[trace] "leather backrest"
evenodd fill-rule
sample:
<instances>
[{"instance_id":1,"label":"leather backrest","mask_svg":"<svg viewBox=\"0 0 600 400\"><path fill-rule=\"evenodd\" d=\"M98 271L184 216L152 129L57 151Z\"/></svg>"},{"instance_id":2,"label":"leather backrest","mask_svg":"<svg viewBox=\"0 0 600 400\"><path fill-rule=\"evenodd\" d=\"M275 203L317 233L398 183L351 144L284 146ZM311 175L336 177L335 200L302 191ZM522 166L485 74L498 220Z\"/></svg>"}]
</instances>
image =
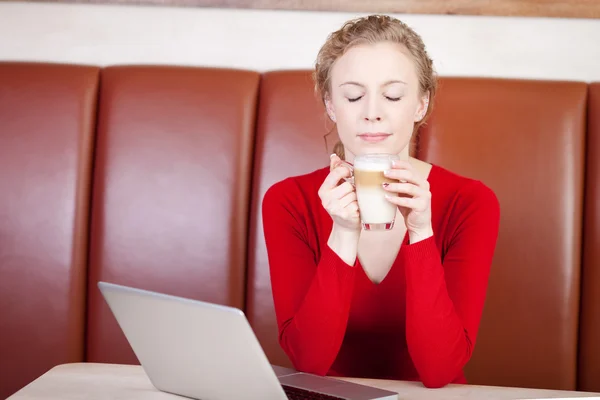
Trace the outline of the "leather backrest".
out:
<instances>
[{"instance_id":1,"label":"leather backrest","mask_svg":"<svg viewBox=\"0 0 600 400\"><path fill-rule=\"evenodd\" d=\"M579 354L580 358L579 369L579 390L600 392L600 231L600 91L600 82L590 85L588 98L587 155L584 230L584 248L582 278L580 341Z\"/></svg>"},{"instance_id":2,"label":"leather backrest","mask_svg":"<svg viewBox=\"0 0 600 400\"><path fill-rule=\"evenodd\" d=\"M99 70L93 67L35 63L0 63L0 398L5 398L57 364L83 360L83 344L86 266L91 169Z\"/></svg>"},{"instance_id":3,"label":"leather backrest","mask_svg":"<svg viewBox=\"0 0 600 400\"><path fill-rule=\"evenodd\" d=\"M487 298L475 351L466 371L469 383L563 389L574 389L576 384L576 367L580 271L582 203L584 164L586 85L581 83L511 80L446 78L442 80L432 119L420 137L420 158L482 181L493 189L499 198L501 213L500 233L490 278Z\"/></svg>"},{"instance_id":4,"label":"leather backrest","mask_svg":"<svg viewBox=\"0 0 600 400\"><path fill-rule=\"evenodd\" d=\"M315 95L309 71L278 71L264 74L261 82L259 111L256 138L249 248L247 302L246 312L252 326L271 363L278 365L292 367L290 362L278 343L278 330L274 312L267 255L263 232L261 207L264 194L272 184L289 176L303 174L315 169L328 165L331 148L327 148L325 139L332 139L330 143L336 142L332 136L325 137L331 128L321 103Z\"/></svg>"},{"instance_id":5,"label":"leather backrest","mask_svg":"<svg viewBox=\"0 0 600 400\"><path fill-rule=\"evenodd\" d=\"M257 97L260 75L256 72L203 68L132 66L106 68L102 74L101 93L92 216L87 345L87 360L130 364L138 362L97 287L97 281L105 281L243 308L245 293L245 271L251 162Z\"/></svg>"}]
</instances>

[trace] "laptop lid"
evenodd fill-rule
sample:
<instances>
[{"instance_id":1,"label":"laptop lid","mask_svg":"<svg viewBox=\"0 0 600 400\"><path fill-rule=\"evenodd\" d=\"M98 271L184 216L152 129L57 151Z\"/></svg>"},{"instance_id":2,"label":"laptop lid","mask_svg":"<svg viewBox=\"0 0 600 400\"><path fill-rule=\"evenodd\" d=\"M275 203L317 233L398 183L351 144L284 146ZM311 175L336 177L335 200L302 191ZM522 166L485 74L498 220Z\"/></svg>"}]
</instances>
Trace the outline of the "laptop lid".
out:
<instances>
[{"instance_id":1,"label":"laptop lid","mask_svg":"<svg viewBox=\"0 0 600 400\"><path fill-rule=\"evenodd\" d=\"M386 400L399 398L397 393L326 377L303 373L287 368L271 365L268 360L243 312L236 308L149 291L100 281L97 285L151 382L158 390L192 398L206 400L253 399L288 400L285 390L293 388L315 392L350 400Z\"/></svg>"},{"instance_id":2,"label":"laptop lid","mask_svg":"<svg viewBox=\"0 0 600 400\"><path fill-rule=\"evenodd\" d=\"M283 400L287 398L272 368L242 311L235 308L162 294L99 281L98 286L133 350L153 385L162 391L202 400L251 399L268 399Z\"/></svg>"}]
</instances>

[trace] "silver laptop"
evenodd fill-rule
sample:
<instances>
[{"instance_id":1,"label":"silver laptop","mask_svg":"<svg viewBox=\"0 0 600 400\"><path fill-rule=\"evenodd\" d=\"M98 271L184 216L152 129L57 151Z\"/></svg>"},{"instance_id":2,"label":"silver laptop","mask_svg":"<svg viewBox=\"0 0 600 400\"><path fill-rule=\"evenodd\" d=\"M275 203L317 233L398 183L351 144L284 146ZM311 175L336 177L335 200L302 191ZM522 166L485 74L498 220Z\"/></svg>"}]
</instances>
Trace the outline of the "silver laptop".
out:
<instances>
[{"instance_id":1,"label":"silver laptop","mask_svg":"<svg viewBox=\"0 0 600 400\"><path fill-rule=\"evenodd\" d=\"M398 400L397 393L326 377L303 373L270 364L243 312L236 308L173 296L99 281L98 286L123 332L151 382L158 390L200 400L227 400L236 399L255 400L320 399L375 400ZM308 397L310 391L314 397Z\"/></svg>"}]
</instances>

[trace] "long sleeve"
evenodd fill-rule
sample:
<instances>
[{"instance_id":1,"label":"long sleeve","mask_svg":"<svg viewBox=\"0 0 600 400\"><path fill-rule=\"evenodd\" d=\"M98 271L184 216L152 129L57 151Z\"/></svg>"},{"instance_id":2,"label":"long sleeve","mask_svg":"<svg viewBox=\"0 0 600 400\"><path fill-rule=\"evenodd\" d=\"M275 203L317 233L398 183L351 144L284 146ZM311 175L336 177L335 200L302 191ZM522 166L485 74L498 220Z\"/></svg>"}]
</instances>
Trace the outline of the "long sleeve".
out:
<instances>
[{"instance_id":1,"label":"long sleeve","mask_svg":"<svg viewBox=\"0 0 600 400\"><path fill-rule=\"evenodd\" d=\"M457 201L451 225L454 231L448 242L442 264L440 252L433 237L410 245L405 249L406 299L406 337L409 353L424 385L428 387L441 387L451 382L462 370L472 354L485 300L490 270L499 228L499 204L493 192L480 183L474 183L465 189Z\"/></svg>"},{"instance_id":2,"label":"long sleeve","mask_svg":"<svg viewBox=\"0 0 600 400\"><path fill-rule=\"evenodd\" d=\"M263 200L262 210L265 239L267 250L276 317L279 331L279 342L297 370L323 375L326 374L336 358L344 337L349 314L356 268L348 265L324 243L321 247L320 254L315 245L308 245L316 239L309 240L307 225L311 225L315 216L311 214L310 209L303 204L303 196L290 179L270 187Z\"/></svg>"}]
</instances>

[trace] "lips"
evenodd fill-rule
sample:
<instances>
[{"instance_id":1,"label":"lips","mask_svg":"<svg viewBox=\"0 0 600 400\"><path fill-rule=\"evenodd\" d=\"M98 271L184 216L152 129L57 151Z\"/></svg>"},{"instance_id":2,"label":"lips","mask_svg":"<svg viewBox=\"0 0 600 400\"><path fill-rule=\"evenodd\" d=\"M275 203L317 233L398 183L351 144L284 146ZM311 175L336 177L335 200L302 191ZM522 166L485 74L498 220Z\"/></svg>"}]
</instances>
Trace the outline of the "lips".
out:
<instances>
[{"instance_id":1,"label":"lips","mask_svg":"<svg viewBox=\"0 0 600 400\"><path fill-rule=\"evenodd\" d=\"M380 142L392 135L388 133L378 132L374 132L376 133L367 133L359 134L358 137L365 141L372 143L375 143Z\"/></svg>"}]
</instances>

